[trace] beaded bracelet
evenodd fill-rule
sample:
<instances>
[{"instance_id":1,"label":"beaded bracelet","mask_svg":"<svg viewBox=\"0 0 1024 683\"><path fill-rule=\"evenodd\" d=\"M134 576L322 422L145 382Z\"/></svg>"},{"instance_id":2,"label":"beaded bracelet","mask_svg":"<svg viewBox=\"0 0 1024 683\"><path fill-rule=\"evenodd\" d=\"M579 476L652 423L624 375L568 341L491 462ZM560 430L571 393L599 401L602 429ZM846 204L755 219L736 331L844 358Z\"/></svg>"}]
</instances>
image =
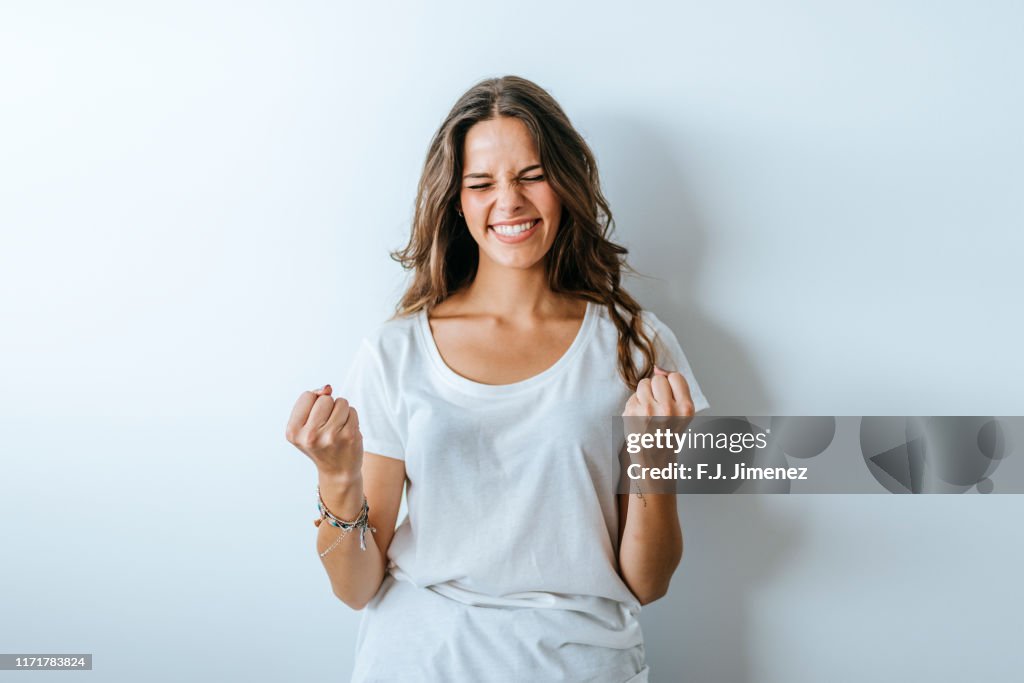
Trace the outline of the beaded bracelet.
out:
<instances>
[{"instance_id":1,"label":"beaded bracelet","mask_svg":"<svg viewBox=\"0 0 1024 683\"><path fill-rule=\"evenodd\" d=\"M353 521L345 521L335 516L327 507L323 499L318 485L317 490L317 504L320 517L314 520L314 525L318 527L326 519L330 525L342 529L342 533L332 545L320 554L321 558L325 556L338 545L343 538L354 529L358 528L360 532L360 549L366 551L365 536L367 529L375 533L376 529L368 524L369 505L364 495L361 509L357 518Z\"/></svg>"}]
</instances>

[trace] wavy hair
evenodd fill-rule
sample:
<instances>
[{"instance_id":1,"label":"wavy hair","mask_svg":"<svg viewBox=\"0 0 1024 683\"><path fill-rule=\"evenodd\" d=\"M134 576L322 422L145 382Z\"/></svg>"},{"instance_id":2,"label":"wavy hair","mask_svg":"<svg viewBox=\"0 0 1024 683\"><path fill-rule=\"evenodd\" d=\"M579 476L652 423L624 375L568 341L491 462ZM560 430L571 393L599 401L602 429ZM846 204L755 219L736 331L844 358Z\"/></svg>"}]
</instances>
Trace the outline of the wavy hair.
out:
<instances>
[{"instance_id":1,"label":"wavy hair","mask_svg":"<svg viewBox=\"0 0 1024 683\"><path fill-rule=\"evenodd\" d=\"M643 329L639 304L621 286L622 271L632 272L625 259L628 250L608 239L615 225L607 202L601 191L597 166L591 150L552 96L533 82L513 75L480 81L459 98L431 141L418 187L410 240L406 246L390 255L413 275L396 308L396 315L406 315L435 306L469 283L476 275L480 253L463 219L456 210L463 168L463 144L468 130L476 123L500 117L515 117L525 124L537 147L545 175L562 204L562 216L553 243L545 259L548 284L554 292L584 299L605 306L618 331L618 363L620 376L633 391L641 378L649 376L655 362L654 344ZM631 349L639 349L644 364L637 368Z\"/></svg>"}]
</instances>

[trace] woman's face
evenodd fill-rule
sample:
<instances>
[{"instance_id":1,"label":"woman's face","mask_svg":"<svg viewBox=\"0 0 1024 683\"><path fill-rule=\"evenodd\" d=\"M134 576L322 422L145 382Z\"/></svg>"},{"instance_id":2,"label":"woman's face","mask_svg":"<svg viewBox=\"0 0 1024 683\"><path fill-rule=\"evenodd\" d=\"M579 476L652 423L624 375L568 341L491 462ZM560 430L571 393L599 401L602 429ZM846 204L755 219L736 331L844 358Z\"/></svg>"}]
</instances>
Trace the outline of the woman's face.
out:
<instances>
[{"instance_id":1,"label":"woman's face","mask_svg":"<svg viewBox=\"0 0 1024 683\"><path fill-rule=\"evenodd\" d=\"M463 176L459 202L471 234L479 247L482 266L486 259L505 268L529 269L540 264L553 243L560 222L562 209L561 202L548 182L534 142L525 124L517 118L500 117L473 125L466 133L463 152Z\"/></svg>"}]
</instances>

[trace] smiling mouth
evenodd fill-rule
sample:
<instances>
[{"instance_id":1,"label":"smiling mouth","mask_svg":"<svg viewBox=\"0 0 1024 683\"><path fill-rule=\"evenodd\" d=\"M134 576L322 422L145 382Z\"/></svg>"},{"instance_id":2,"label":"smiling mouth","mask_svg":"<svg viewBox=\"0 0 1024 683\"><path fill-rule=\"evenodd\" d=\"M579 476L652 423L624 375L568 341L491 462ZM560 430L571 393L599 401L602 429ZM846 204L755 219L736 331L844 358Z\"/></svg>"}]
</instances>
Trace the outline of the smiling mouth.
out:
<instances>
[{"instance_id":1,"label":"smiling mouth","mask_svg":"<svg viewBox=\"0 0 1024 683\"><path fill-rule=\"evenodd\" d=\"M501 236L510 237L514 237L526 232L536 226L540 222L540 218L513 225L507 225L487 226Z\"/></svg>"}]
</instances>

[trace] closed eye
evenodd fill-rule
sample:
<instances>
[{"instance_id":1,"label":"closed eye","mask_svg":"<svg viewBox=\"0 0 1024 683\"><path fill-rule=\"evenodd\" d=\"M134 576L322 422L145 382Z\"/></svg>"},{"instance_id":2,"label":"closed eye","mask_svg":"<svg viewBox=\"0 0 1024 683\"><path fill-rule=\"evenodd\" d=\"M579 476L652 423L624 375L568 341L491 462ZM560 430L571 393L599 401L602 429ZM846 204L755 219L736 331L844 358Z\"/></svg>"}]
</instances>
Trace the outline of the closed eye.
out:
<instances>
[{"instance_id":1,"label":"closed eye","mask_svg":"<svg viewBox=\"0 0 1024 683\"><path fill-rule=\"evenodd\" d=\"M542 173L537 175L524 177L520 181L527 182L536 182L545 180L545 177ZM480 184L470 185L466 188L473 190L485 190L491 188L493 183L482 183Z\"/></svg>"}]
</instances>

